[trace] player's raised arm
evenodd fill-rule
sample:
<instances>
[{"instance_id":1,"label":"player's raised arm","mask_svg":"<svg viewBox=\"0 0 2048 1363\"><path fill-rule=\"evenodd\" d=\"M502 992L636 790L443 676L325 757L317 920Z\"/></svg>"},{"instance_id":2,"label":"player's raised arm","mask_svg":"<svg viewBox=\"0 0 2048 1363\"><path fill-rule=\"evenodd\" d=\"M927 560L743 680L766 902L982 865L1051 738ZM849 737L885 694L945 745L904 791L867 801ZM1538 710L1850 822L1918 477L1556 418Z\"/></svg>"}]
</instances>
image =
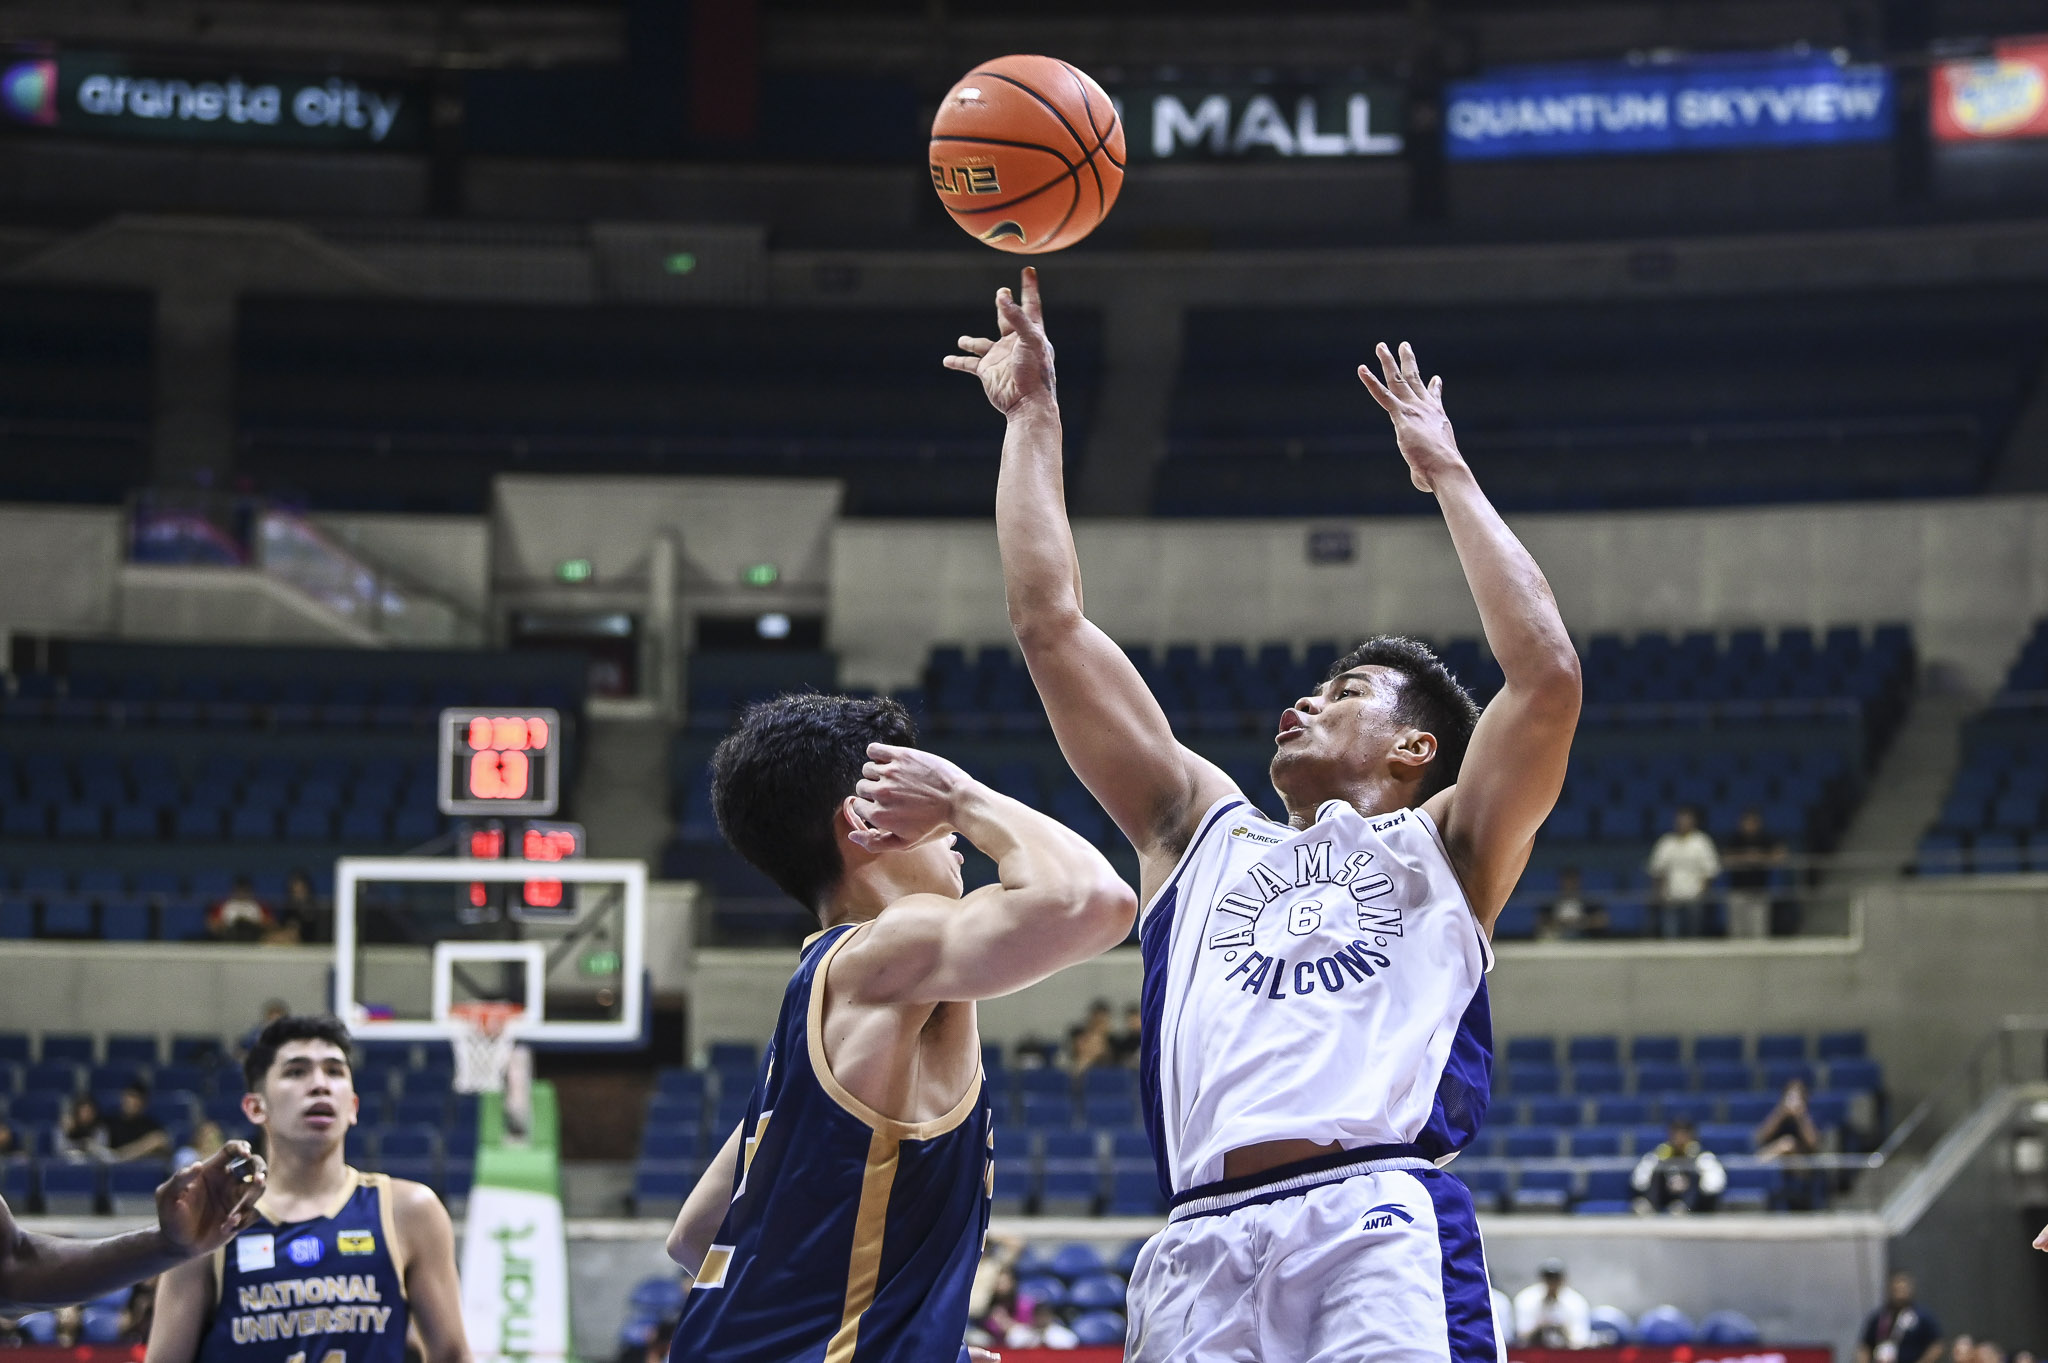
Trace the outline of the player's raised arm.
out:
<instances>
[{"instance_id":1,"label":"player's raised arm","mask_svg":"<svg viewBox=\"0 0 2048 1363\"><path fill-rule=\"evenodd\" d=\"M1177 858L1206 807L1234 788L1221 771L1177 742L1161 708L1122 650L1084 615L1081 576L1065 505L1061 422L1057 402L1053 348L1045 333L1035 270L1023 271L1020 303L1006 289L997 294L998 338L960 337L961 355L946 357L947 366L978 375L990 402L1008 419L997 496L996 516L1010 622L1067 762L1141 854L1152 860Z\"/></svg>"},{"instance_id":2,"label":"player's raised arm","mask_svg":"<svg viewBox=\"0 0 2048 1363\"><path fill-rule=\"evenodd\" d=\"M405 1296L422 1344L424 1363L472 1363L461 1308L461 1289L456 1265L454 1232L449 1214L437 1196L423 1185L401 1181L393 1183L394 1219L406 1246Z\"/></svg>"},{"instance_id":3,"label":"player's raised arm","mask_svg":"<svg viewBox=\"0 0 2048 1363\"><path fill-rule=\"evenodd\" d=\"M1382 375L1360 365L1359 378L1392 419L1397 440L1416 487L1436 495L1480 615L1487 642L1505 677L1503 689L1486 707L1473 733L1455 784L1425 804L1442 829L1448 851L1477 913L1490 928L1526 863L1535 834L1551 810L1562 787L1582 697L1579 661L1542 571L1486 498L1459 450L1442 401L1442 378L1422 379L1411 347L1403 341L1397 357L1383 343L1377 349Z\"/></svg>"},{"instance_id":4,"label":"player's raised arm","mask_svg":"<svg viewBox=\"0 0 2048 1363\"><path fill-rule=\"evenodd\" d=\"M667 1256L693 1277L698 1275L732 1197L743 1127L737 1125L686 1198L666 1242Z\"/></svg>"},{"instance_id":5,"label":"player's raised arm","mask_svg":"<svg viewBox=\"0 0 2048 1363\"><path fill-rule=\"evenodd\" d=\"M1013 992L1114 946L1128 935L1136 909L1135 895L1097 850L1064 826L986 787L943 758L919 750L875 744L848 810L852 840L872 853L912 847L957 830L997 860L1000 882L957 899L931 894L910 894L885 910L841 951L831 966L833 987L859 1003L926 1004L978 1000Z\"/></svg>"}]
</instances>

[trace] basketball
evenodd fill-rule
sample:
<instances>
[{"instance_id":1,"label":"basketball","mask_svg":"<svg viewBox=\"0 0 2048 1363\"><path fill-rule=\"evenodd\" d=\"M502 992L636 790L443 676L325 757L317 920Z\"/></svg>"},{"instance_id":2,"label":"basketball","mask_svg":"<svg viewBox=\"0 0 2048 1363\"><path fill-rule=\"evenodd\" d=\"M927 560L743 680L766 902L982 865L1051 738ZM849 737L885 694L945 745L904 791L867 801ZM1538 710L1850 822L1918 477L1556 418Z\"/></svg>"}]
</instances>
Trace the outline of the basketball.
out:
<instances>
[{"instance_id":1,"label":"basketball","mask_svg":"<svg viewBox=\"0 0 2048 1363\"><path fill-rule=\"evenodd\" d=\"M1011 55L980 64L949 89L934 120L929 153L930 175L943 206L964 230L993 248L1016 253L1038 254L1063 249L1086 237L1108 215L1122 185L1126 140L1118 113L1100 84L1070 63L1042 55Z\"/></svg>"}]
</instances>

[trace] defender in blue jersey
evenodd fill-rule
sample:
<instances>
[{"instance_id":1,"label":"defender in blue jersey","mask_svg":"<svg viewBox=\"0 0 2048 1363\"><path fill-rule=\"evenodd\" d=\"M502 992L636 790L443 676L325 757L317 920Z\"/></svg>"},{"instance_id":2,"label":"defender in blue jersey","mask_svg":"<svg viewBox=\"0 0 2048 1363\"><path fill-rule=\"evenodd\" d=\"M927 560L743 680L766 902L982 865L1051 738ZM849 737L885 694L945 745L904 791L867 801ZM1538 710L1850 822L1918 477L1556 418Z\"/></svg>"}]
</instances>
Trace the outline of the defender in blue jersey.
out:
<instances>
[{"instance_id":1,"label":"defender in blue jersey","mask_svg":"<svg viewBox=\"0 0 2048 1363\"><path fill-rule=\"evenodd\" d=\"M962 1356L970 1290L986 1227L996 1138L984 1089L975 1000L1012 992L1124 940L1134 919L1135 899L1104 858L1074 832L973 780L952 763L906 746L916 738L907 713L891 701L793 694L751 708L714 756L714 804L724 835L739 852L817 915L824 929L808 941L789 985L745 1117L686 1201L669 1239L669 1255L695 1275L670 1351L672 1363L941 1363ZM963 895L956 831L997 860L1000 882Z\"/></svg>"},{"instance_id":2,"label":"defender in blue jersey","mask_svg":"<svg viewBox=\"0 0 2048 1363\"><path fill-rule=\"evenodd\" d=\"M333 1017L283 1017L266 1026L245 1059L244 1113L263 1133L270 1166L256 1221L212 1255L167 1273L158 1292L146 1363L404 1363L409 1329L416 1330L428 1363L468 1363L450 1219L433 1191L417 1183L354 1170L344 1159L344 1137L358 1117L347 1030Z\"/></svg>"}]
</instances>

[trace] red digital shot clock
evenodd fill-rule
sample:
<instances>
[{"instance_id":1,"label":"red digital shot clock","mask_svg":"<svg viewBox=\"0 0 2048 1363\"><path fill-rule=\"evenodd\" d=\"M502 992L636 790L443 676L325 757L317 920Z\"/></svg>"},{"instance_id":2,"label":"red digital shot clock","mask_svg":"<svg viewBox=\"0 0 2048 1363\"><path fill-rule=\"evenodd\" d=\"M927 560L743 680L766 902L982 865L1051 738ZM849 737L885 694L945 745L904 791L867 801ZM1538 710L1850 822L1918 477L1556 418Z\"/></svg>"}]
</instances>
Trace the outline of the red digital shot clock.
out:
<instances>
[{"instance_id":1,"label":"red digital shot clock","mask_svg":"<svg viewBox=\"0 0 2048 1363\"><path fill-rule=\"evenodd\" d=\"M550 815L559 805L560 719L554 709L490 710L457 707L441 711L438 743L440 811L452 815Z\"/></svg>"}]
</instances>

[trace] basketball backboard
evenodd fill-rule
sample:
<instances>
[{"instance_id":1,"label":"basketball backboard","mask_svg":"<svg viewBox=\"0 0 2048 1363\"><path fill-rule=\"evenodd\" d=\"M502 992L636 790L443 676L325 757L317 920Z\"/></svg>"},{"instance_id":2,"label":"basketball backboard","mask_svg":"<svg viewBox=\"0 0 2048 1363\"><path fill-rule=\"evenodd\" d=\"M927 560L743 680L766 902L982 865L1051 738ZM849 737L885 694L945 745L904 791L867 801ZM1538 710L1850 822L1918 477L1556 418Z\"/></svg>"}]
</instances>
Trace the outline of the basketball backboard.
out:
<instances>
[{"instance_id":1,"label":"basketball backboard","mask_svg":"<svg viewBox=\"0 0 2048 1363\"><path fill-rule=\"evenodd\" d=\"M645 1041L646 864L628 860L579 860L547 864L453 858L341 858L336 862L335 1009L363 1042L446 1040L457 1030L449 1010L468 1002L515 1002L525 1011L507 1028L525 1045L582 1047L639 1045ZM545 897L560 904L544 916L495 908L516 897L489 893L496 884L520 885L542 875L560 886Z\"/></svg>"}]
</instances>

